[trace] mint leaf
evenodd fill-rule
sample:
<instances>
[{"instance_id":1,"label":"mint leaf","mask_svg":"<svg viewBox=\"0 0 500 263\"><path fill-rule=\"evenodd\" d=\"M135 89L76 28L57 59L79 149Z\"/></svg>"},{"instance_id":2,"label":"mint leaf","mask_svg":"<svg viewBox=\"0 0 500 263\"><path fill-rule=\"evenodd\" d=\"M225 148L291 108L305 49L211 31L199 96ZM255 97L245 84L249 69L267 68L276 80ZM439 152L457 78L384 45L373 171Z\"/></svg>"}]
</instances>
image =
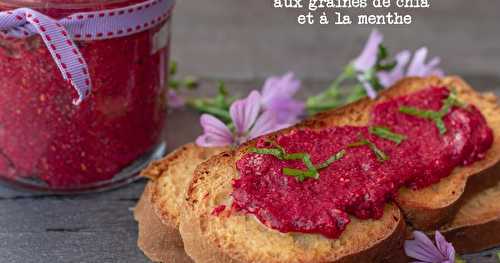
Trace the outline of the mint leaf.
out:
<instances>
[{"instance_id":1,"label":"mint leaf","mask_svg":"<svg viewBox=\"0 0 500 263\"><path fill-rule=\"evenodd\" d=\"M399 144L406 139L406 136L392 132L389 128L380 126L373 126L369 128L369 132L375 135L384 139L392 141L396 143L397 144Z\"/></svg>"}]
</instances>

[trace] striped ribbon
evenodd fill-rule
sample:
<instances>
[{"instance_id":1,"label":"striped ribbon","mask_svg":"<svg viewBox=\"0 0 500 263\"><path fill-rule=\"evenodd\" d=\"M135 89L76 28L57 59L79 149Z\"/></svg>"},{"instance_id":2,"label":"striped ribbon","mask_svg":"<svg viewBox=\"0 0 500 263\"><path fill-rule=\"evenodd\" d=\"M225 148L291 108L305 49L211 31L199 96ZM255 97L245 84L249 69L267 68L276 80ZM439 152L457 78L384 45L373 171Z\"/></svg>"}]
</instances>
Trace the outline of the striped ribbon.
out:
<instances>
[{"instance_id":1,"label":"striped ribbon","mask_svg":"<svg viewBox=\"0 0 500 263\"><path fill-rule=\"evenodd\" d=\"M29 8L21 8L0 12L0 35L4 37L23 38L32 36L36 34L40 35L58 67L63 77L78 93L78 98L72 102L76 105L80 104L91 92L91 81L87 65L74 40L81 40L86 41L108 39L126 36L147 30L163 22L169 17L176 0L149 0L141 3L120 8L91 12L76 13L61 19L57 20Z\"/></svg>"}]
</instances>

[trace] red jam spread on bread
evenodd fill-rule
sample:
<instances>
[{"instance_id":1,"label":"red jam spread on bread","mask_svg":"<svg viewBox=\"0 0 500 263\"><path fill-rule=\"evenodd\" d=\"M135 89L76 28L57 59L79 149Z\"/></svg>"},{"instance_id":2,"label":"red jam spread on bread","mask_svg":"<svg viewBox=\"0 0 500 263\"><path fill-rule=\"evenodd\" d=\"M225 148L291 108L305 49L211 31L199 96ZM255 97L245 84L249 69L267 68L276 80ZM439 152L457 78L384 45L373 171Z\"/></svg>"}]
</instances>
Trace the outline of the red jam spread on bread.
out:
<instances>
[{"instance_id":1,"label":"red jam spread on bread","mask_svg":"<svg viewBox=\"0 0 500 263\"><path fill-rule=\"evenodd\" d=\"M433 87L415 93L379 103L372 108L370 124L362 127L342 126L318 130L306 129L297 129L277 137L274 141L264 138L258 139L255 150L246 154L236 163L240 177L233 182L233 206L236 210L255 215L264 225L281 232L296 232L321 234L329 238L338 238L350 222L349 214L361 219L378 219L382 217L385 204L396 196L399 188L405 186L417 189L429 186L450 175L455 167L470 164L483 158L493 142L493 133L480 111L474 105L465 105L451 99L454 94L444 87ZM312 169L318 173L308 173ZM292 158L297 155L305 158Z\"/></svg>"}]
</instances>

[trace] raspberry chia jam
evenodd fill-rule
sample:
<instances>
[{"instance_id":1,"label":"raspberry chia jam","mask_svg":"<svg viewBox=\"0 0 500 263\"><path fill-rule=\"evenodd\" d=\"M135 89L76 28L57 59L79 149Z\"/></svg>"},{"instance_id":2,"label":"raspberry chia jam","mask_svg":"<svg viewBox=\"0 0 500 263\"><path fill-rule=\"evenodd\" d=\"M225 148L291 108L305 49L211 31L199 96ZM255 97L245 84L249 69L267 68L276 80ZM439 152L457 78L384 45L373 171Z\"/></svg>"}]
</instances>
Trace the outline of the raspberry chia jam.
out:
<instances>
[{"instance_id":1,"label":"raspberry chia jam","mask_svg":"<svg viewBox=\"0 0 500 263\"><path fill-rule=\"evenodd\" d=\"M23 38L0 36L0 179L18 186L38 190L61 192L76 192L100 190L118 186L132 181L136 176L136 172L152 159L161 156L164 151L164 130L166 115L166 87L169 50L169 18L148 30L126 36L101 40L74 41L87 63L92 85L92 93L77 106L72 103L77 95L73 88L64 79L40 35ZM141 1L56 0L12 1L0 1L0 11L26 7L31 8L55 19L61 18L74 13L102 10L132 5Z\"/></svg>"}]
</instances>

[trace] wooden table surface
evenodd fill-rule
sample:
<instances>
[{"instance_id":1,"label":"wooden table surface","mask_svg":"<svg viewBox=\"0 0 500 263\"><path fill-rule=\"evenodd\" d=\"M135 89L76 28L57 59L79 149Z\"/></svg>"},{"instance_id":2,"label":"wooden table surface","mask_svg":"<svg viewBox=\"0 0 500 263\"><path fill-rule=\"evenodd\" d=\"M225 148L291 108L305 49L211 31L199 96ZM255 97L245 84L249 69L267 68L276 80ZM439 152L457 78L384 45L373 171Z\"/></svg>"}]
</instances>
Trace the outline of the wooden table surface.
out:
<instances>
[{"instance_id":1,"label":"wooden table surface","mask_svg":"<svg viewBox=\"0 0 500 263\"><path fill-rule=\"evenodd\" d=\"M272 0L218 0L214 1L179 1L175 15L173 34L172 56L180 62L180 74L192 74L202 77L201 86L197 94L214 94L215 80L224 79L235 94L245 94L250 89L259 87L266 76L293 70L305 81L300 96L316 92L325 87L332 78L338 74L343 65L358 53L371 28L366 26L299 26L294 21L298 11L271 9ZM0 186L0 262L148 262L136 246L137 228L130 209L134 206L144 186L144 181L140 181L127 187L109 192L88 195L60 197L41 193L31 193L13 190ZM411 26L379 26L380 30L386 35L386 42L391 50L414 49L424 45L428 46L433 54L441 56L446 73L461 75L478 89L495 91L500 96L500 18L498 14L500 1L494 0L471 1L465 0L433 0L431 9L407 11L414 13L415 21ZM200 133L197 114L189 110L177 110L169 116L168 142L170 150L192 140ZM465 256L468 262L497 262L490 250L482 254Z\"/></svg>"}]
</instances>

